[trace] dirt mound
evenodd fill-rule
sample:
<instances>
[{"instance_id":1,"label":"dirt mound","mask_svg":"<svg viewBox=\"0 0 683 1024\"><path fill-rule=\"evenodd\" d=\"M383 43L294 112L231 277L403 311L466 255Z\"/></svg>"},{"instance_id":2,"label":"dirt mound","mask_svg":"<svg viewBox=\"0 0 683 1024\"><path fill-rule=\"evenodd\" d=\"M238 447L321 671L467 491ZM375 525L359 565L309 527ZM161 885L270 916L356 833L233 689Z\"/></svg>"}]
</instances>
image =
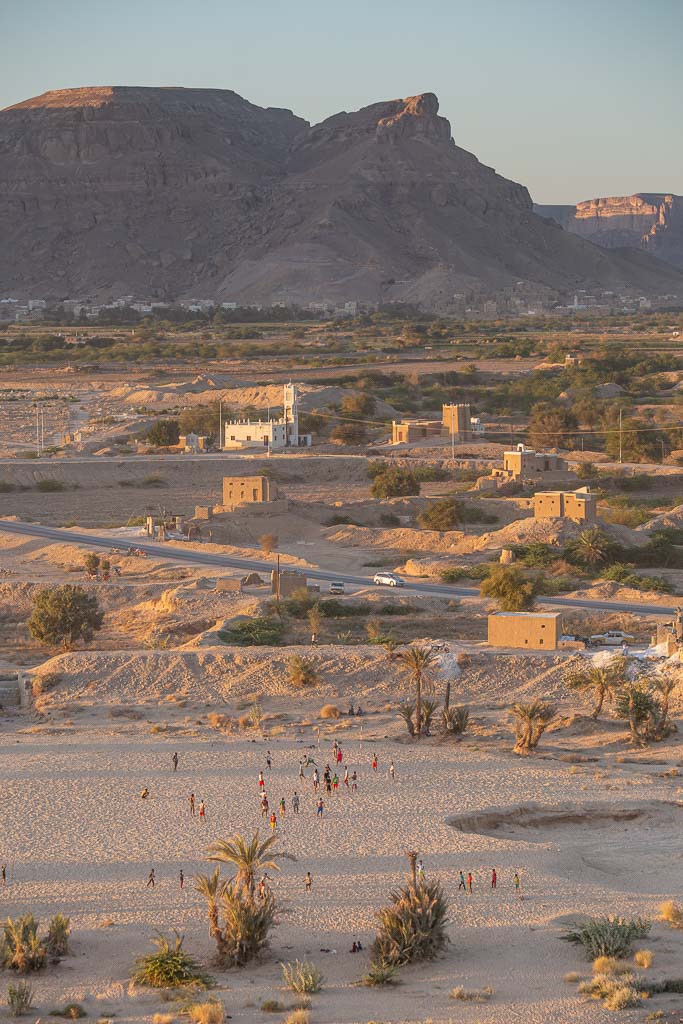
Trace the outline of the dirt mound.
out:
<instances>
[{"instance_id":1,"label":"dirt mound","mask_svg":"<svg viewBox=\"0 0 683 1024\"><path fill-rule=\"evenodd\" d=\"M449 818L447 824L463 832L531 841L546 841L546 833L552 830L588 826L592 829L611 825L616 822L633 822L638 820L652 822L663 815L669 820L676 805L639 805L616 808L613 804L564 805L560 808L533 804L528 804ZM534 831L543 831L543 837L533 836ZM668 814L664 813L663 808L668 808Z\"/></svg>"}]
</instances>

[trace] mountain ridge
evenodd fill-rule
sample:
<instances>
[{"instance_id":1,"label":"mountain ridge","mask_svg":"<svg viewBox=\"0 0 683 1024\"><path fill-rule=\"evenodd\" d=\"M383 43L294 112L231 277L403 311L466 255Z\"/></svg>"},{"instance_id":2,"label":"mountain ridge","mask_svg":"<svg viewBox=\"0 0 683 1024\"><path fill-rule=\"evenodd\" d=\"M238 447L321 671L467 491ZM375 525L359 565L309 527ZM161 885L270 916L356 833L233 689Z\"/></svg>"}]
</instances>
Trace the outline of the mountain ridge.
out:
<instances>
[{"instance_id":1,"label":"mountain ridge","mask_svg":"<svg viewBox=\"0 0 683 1024\"><path fill-rule=\"evenodd\" d=\"M683 291L683 274L641 252L605 251L535 214L527 188L502 176L457 145L433 92L370 104L356 111L338 113L313 126L286 108L257 106L230 90L112 86L48 92L0 111L0 215L5 228L0 254L0 287L8 294L61 297L138 295L161 300L190 297L265 303L352 299L371 302L410 301L432 308L447 308L454 295L470 288L492 294L523 280L540 291L566 294L577 288L631 289L648 294Z\"/></svg>"}]
</instances>

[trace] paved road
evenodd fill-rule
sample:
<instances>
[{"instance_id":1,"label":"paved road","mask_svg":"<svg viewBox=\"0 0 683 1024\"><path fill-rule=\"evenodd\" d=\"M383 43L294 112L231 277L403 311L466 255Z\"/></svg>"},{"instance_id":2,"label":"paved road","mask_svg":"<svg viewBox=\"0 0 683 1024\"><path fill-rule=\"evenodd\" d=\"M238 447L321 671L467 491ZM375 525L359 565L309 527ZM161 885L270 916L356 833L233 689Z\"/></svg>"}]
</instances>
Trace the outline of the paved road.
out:
<instances>
[{"instance_id":1,"label":"paved road","mask_svg":"<svg viewBox=\"0 0 683 1024\"><path fill-rule=\"evenodd\" d=\"M200 550L185 548L181 545L163 545L128 539L120 540L109 537L31 523L15 522L0 519L0 531L27 536L33 536L60 543L77 543L96 548L128 550L132 543L149 554L169 561L222 568L235 568L269 573L275 565L275 560L241 558L230 555L218 555ZM538 603L561 607L577 608L607 612L629 612L635 614L648 614L674 616L676 611L674 606L602 601L598 600L558 597L546 598L540 597ZM458 587L450 585L417 581L406 581L403 592L450 599L457 597L475 597L479 595L478 588ZM351 585L366 586L372 584L372 577L339 573L334 571L306 568L306 576L311 580L325 582L338 580Z\"/></svg>"}]
</instances>

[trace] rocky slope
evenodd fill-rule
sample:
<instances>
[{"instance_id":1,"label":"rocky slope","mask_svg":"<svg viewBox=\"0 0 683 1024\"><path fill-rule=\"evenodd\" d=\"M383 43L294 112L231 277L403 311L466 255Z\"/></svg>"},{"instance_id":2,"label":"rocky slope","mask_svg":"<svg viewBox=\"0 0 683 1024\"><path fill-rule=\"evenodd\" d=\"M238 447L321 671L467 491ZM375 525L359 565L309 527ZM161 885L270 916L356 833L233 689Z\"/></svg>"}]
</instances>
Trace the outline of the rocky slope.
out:
<instances>
[{"instance_id":1,"label":"rocky slope","mask_svg":"<svg viewBox=\"0 0 683 1024\"><path fill-rule=\"evenodd\" d=\"M573 206L551 206L535 205L534 209L539 215L552 218L565 229L605 248L625 247L641 249L683 270L683 196L643 193L629 196L592 199Z\"/></svg>"},{"instance_id":2,"label":"rocky slope","mask_svg":"<svg viewBox=\"0 0 683 1024\"><path fill-rule=\"evenodd\" d=\"M352 113L340 113L313 127L287 110L258 108L231 91L113 87L51 92L0 112L0 218L4 227L0 255L0 292L21 297L210 297L224 300L304 302L323 299L409 300L435 307L445 307L453 293L472 286L494 291L521 280L568 292L578 287L633 288L646 293L683 292L683 275L639 252L609 253L535 215L527 189L504 178L453 143L449 122L438 114L438 99L432 94L374 104Z\"/></svg>"}]
</instances>

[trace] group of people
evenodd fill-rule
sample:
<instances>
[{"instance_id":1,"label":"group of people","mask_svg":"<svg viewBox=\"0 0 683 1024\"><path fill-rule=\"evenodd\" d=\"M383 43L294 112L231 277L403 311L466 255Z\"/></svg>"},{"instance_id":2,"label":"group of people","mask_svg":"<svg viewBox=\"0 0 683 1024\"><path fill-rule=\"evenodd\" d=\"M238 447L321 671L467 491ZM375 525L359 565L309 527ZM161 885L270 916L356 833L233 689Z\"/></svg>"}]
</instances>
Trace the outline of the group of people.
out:
<instances>
[{"instance_id":1,"label":"group of people","mask_svg":"<svg viewBox=\"0 0 683 1024\"><path fill-rule=\"evenodd\" d=\"M316 797L315 808L316 819L322 820L325 814L326 804L320 788L328 796L338 792L341 781L348 791L356 794L358 787L358 774L356 770L350 771L348 764L344 764L344 755L341 743L335 738L332 748L332 760L334 771L327 762L321 775L315 760L308 752L299 759L298 777L301 784L306 780L306 769L312 768L311 779L313 792ZM272 833L276 831L279 822L284 822L287 816L287 800L282 795L276 807L271 807L266 790L266 777L273 771L273 757L269 749L265 756L265 770L258 771L258 787L261 817L267 819ZM458 891L473 895L475 888L475 879L471 870L465 874L461 869L458 880ZM190 815L206 821L206 811L204 799L197 802L193 791L189 797ZM266 872L258 882L258 895L263 900L270 891L269 878ZM293 816L299 816L301 803L299 792L295 788L290 803ZM521 898L521 882L519 872L515 870L512 880L515 893ZM424 862L419 858L416 863L416 877L418 881L425 878ZM311 872L307 870L304 881L304 889L307 894L311 893L313 882ZM490 888L495 891L498 887L498 875L495 868L490 869ZM374 750L370 763L373 775L379 772L379 757ZM387 771L392 784L396 781L396 770L394 760L390 759ZM155 869L152 867L147 880L147 888L154 888L156 883ZM172 758L172 771L177 772L180 757L175 751ZM6 868L0 865L0 885L6 885ZM180 890L184 888L185 877L181 868L178 878ZM363 950L360 942L354 942L351 952ZM144 799L150 794L146 786L141 795ZM348 714L355 714L351 706ZM344 771L340 781L339 771ZM363 714L359 706L357 714Z\"/></svg>"},{"instance_id":2,"label":"group of people","mask_svg":"<svg viewBox=\"0 0 683 1024\"><path fill-rule=\"evenodd\" d=\"M470 870L466 877L462 869L459 873L458 892L462 891L471 894L474 892L474 877ZM516 894L521 896L521 879L518 871L515 871L512 879L514 888ZM492 868L490 874L490 888L497 891L498 883L498 875L496 869Z\"/></svg>"}]
</instances>

